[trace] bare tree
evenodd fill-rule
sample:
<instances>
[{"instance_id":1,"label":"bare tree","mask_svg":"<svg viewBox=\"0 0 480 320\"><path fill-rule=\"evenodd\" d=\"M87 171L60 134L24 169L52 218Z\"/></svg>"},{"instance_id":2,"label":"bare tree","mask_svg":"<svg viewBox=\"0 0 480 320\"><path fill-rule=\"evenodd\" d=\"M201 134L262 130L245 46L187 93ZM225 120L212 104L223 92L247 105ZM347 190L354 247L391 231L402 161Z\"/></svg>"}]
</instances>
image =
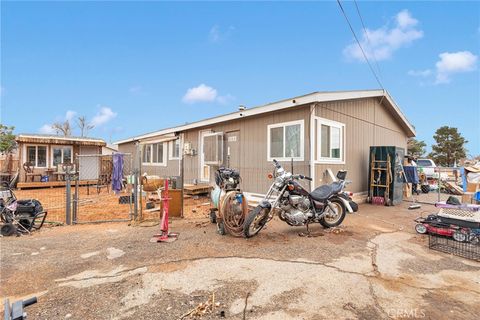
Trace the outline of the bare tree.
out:
<instances>
[{"instance_id":1,"label":"bare tree","mask_svg":"<svg viewBox=\"0 0 480 320\"><path fill-rule=\"evenodd\" d=\"M72 134L72 129L69 121L67 119L64 123L60 122L53 123L51 127L58 133L56 134L61 134L66 137L71 136Z\"/></svg>"},{"instance_id":2,"label":"bare tree","mask_svg":"<svg viewBox=\"0 0 480 320\"><path fill-rule=\"evenodd\" d=\"M81 137L85 137L88 133L88 131L94 128L94 125L88 123L86 117L84 116L79 116L76 121L78 126L80 130L80 135Z\"/></svg>"}]
</instances>

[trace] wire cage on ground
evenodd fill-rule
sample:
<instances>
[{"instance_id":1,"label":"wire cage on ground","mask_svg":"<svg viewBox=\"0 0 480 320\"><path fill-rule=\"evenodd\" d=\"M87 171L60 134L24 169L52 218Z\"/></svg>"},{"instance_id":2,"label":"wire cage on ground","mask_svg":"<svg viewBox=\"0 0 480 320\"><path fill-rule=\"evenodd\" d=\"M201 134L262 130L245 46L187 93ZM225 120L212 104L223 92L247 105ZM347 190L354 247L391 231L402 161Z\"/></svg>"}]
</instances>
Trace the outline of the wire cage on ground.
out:
<instances>
[{"instance_id":1,"label":"wire cage on ground","mask_svg":"<svg viewBox=\"0 0 480 320\"><path fill-rule=\"evenodd\" d=\"M442 252L451 254L462 257L468 259L478 261L480 262L480 235L472 233L465 234L465 241L458 241L448 237L429 233L429 248L435 250Z\"/></svg>"}]
</instances>

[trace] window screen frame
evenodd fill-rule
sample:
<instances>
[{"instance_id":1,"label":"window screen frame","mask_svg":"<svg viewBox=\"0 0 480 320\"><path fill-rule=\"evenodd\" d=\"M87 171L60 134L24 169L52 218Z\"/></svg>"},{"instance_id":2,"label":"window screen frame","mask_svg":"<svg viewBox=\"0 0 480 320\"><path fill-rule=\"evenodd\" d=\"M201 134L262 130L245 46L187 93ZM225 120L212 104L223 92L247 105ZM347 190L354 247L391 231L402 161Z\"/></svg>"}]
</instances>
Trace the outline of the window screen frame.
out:
<instances>
[{"instance_id":1,"label":"window screen frame","mask_svg":"<svg viewBox=\"0 0 480 320\"><path fill-rule=\"evenodd\" d=\"M271 124L267 126L267 161L271 162L274 159L278 161L291 161L292 157L285 157L286 149L285 151L286 145L286 127L296 125L300 125L300 155L297 157L293 157L293 162L294 161L304 161L305 137L304 120L297 120L293 121L279 123ZM281 157L271 157L271 129L280 128L281 126L283 129L283 151Z\"/></svg>"},{"instance_id":2,"label":"window screen frame","mask_svg":"<svg viewBox=\"0 0 480 320\"><path fill-rule=\"evenodd\" d=\"M48 145L40 145L30 144L26 144L25 146L24 153L24 157L25 161L23 162L29 162L28 155L28 148L30 147L35 148L35 162L30 164L34 167L37 168L49 168L49 149ZM39 166L38 163L38 148L41 147L45 148L45 166Z\"/></svg>"},{"instance_id":3,"label":"window screen frame","mask_svg":"<svg viewBox=\"0 0 480 320\"><path fill-rule=\"evenodd\" d=\"M219 166L223 164L224 142L224 136L223 132L213 132L211 133L206 133L202 135L202 145L203 159L203 163L204 165L213 166ZM218 149L218 147L220 147L220 151L217 150L217 156L219 156L220 157L215 160L211 161L206 160L205 157L205 138L212 137L212 136L216 136L215 141Z\"/></svg>"},{"instance_id":4,"label":"window screen frame","mask_svg":"<svg viewBox=\"0 0 480 320\"><path fill-rule=\"evenodd\" d=\"M169 160L179 160L182 151L182 147L180 138L178 138L178 139L170 141L169 144ZM176 146L177 142L179 146L179 151L178 156L174 154L174 153Z\"/></svg>"},{"instance_id":5,"label":"window screen frame","mask_svg":"<svg viewBox=\"0 0 480 320\"><path fill-rule=\"evenodd\" d=\"M153 142L151 143L146 143L142 144L142 165L147 166L167 166L167 142ZM163 152L161 162L153 162L153 156L154 148L153 146L157 144L161 144L162 146ZM150 157L148 162L143 161L145 160L144 155L145 157L144 151L147 146L149 146L149 149ZM158 149L157 147L157 151L158 153Z\"/></svg>"},{"instance_id":6,"label":"window screen frame","mask_svg":"<svg viewBox=\"0 0 480 320\"><path fill-rule=\"evenodd\" d=\"M64 153L65 149L69 149L70 151L70 163L73 163L73 146L67 145L51 145L51 163L50 163L52 168L58 167L56 166L64 163ZM55 149L57 149L61 150L60 161L61 159L60 163L56 164L54 164L54 153Z\"/></svg>"},{"instance_id":7,"label":"window screen frame","mask_svg":"<svg viewBox=\"0 0 480 320\"><path fill-rule=\"evenodd\" d=\"M319 117L314 117L314 123L311 125L315 127L314 128L315 138L314 136L316 150L314 151L315 157L315 163L320 164L345 164L346 154L346 125L343 123ZM322 148L321 129L322 125L330 127L338 128L340 131L340 158L332 158L332 142L333 136L330 128L329 154L331 155L328 157L322 157L321 152Z\"/></svg>"}]
</instances>

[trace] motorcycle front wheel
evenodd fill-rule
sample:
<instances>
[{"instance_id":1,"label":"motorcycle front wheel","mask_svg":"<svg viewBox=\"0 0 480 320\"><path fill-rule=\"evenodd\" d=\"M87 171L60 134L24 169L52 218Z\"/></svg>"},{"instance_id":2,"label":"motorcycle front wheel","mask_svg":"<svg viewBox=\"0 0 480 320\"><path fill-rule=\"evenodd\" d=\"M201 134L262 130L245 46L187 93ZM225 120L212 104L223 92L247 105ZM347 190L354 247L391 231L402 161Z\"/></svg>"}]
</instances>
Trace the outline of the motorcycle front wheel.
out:
<instances>
[{"instance_id":1,"label":"motorcycle front wheel","mask_svg":"<svg viewBox=\"0 0 480 320\"><path fill-rule=\"evenodd\" d=\"M332 207L331 209L328 205L325 210L325 214L320 221L321 225L326 228L330 228L338 226L342 223L346 215L346 209L343 203L340 199L334 198L330 200Z\"/></svg>"},{"instance_id":2,"label":"motorcycle front wheel","mask_svg":"<svg viewBox=\"0 0 480 320\"><path fill-rule=\"evenodd\" d=\"M255 236L265 225L268 219L269 209L261 207L262 206L258 206L248 214L245 221L243 232L245 237L248 238Z\"/></svg>"}]
</instances>

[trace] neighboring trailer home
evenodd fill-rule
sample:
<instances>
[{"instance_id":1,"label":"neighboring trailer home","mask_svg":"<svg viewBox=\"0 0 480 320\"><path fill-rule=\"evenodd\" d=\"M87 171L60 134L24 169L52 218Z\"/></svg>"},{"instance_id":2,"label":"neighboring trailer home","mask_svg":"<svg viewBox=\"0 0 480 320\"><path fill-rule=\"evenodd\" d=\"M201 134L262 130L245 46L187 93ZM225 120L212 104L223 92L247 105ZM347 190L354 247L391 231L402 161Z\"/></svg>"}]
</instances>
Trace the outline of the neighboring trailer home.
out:
<instances>
[{"instance_id":1,"label":"neighboring trailer home","mask_svg":"<svg viewBox=\"0 0 480 320\"><path fill-rule=\"evenodd\" d=\"M103 140L83 137L66 137L50 135L26 134L21 134L16 137L16 141L18 146L19 162L19 188L28 184L42 186L47 186L48 183L39 184L41 176L48 176L50 182L62 179L62 164L67 163L73 163L75 155L98 154L102 154L102 149L106 144ZM32 171L28 173L25 170L26 168Z\"/></svg>"},{"instance_id":2,"label":"neighboring trailer home","mask_svg":"<svg viewBox=\"0 0 480 320\"><path fill-rule=\"evenodd\" d=\"M358 194L366 192L368 184L369 146L391 145L406 148L408 138L416 135L413 127L387 92L383 90L366 90L359 91L317 92L260 106L176 127L161 130L117 142L120 152L135 153L137 142L140 148L143 166L142 171L152 175L169 176L177 176L181 174L181 160L183 156L183 174L185 183L213 183L213 175L216 168L221 165L229 166L239 170L242 178L241 188L249 193L265 194L271 182L267 178L267 174L273 170L272 160L277 159L289 171L293 162L293 172L313 177L310 188L314 188L330 180L326 172L328 167L335 173L341 169L348 170L347 179L353 182L347 189Z\"/></svg>"}]
</instances>

